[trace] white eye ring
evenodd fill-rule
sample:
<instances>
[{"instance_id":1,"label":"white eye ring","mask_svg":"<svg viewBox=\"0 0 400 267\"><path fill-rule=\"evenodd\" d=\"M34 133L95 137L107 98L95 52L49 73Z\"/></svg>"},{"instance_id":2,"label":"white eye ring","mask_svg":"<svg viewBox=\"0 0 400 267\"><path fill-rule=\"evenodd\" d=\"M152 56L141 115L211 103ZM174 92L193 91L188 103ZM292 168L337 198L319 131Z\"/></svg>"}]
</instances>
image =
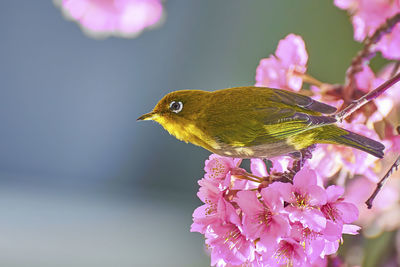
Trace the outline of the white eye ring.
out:
<instances>
[{"instance_id":1,"label":"white eye ring","mask_svg":"<svg viewBox=\"0 0 400 267\"><path fill-rule=\"evenodd\" d=\"M169 106L169 107L172 112L179 113L183 108L183 103L179 101L178 102L176 101L172 101Z\"/></svg>"}]
</instances>

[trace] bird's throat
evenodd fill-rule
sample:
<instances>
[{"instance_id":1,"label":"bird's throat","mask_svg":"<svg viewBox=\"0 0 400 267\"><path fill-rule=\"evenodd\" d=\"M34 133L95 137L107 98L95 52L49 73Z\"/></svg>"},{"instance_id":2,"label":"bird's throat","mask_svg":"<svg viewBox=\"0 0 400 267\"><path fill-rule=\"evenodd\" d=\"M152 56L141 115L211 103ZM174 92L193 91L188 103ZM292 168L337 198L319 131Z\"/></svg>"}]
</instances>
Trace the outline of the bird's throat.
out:
<instances>
[{"instance_id":1,"label":"bird's throat","mask_svg":"<svg viewBox=\"0 0 400 267\"><path fill-rule=\"evenodd\" d=\"M218 144L208 136L194 124L189 122L182 123L182 122L177 123L177 122L168 119L163 117L157 117L156 121L163 126L165 130L167 130L170 134L174 136L178 139L187 143L191 143L195 145L200 146L212 152L221 147Z\"/></svg>"}]
</instances>

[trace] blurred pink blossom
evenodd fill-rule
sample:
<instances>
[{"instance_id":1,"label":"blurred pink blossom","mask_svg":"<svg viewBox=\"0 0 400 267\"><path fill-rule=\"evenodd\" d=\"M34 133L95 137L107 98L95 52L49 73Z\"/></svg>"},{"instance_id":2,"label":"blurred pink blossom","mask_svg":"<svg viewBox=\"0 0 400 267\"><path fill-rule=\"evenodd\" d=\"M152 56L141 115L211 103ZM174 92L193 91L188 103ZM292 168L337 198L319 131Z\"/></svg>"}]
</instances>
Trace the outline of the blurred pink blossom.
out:
<instances>
[{"instance_id":1,"label":"blurred pink blossom","mask_svg":"<svg viewBox=\"0 0 400 267\"><path fill-rule=\"evenodd\" d=\"M400 12L400 0L334 0L335 5L339 8L347 10L352 17L352 22L354 30L354 38L358 41L363 41L367 36L371 36L376 30L380 26L389 18ZM400 59L400 26L398 23L393 29L391 33L383 36L381 40L377 44L376 49L382 52L383 56L389 59Z\"/></svg>"},{"instance_id":2,"label":"blurred pink blossom","mask_svg":"<svg viewBox=\"0 0 400 267\"><path fill-rule=\"evenodd\" d=\"M111 35L125 37L132 37L136 36L146 28L154 26L160 22L163 14L163 9L160 0L55 0L55 3L59 5L65 15L75 21L81 26L85 33L95 37L107 37Z\"/></svg>"},{"instance_id":3,"label":"blurred pink blossom","mask_svg":"<svg viewBox=\"0 0 400 267\"><path fill-rule=\"evenodd\" d=\"M368 123L372 126L377 126L379 129L379 124L383 125L381 128L381 135L383 136L383 140L387 141L386 148L387 146L386 152L400 152L400 135L396 129L399 125L400 117L400 101L399 94L400 86L399 84L395 84L381 96L374 100L374 102L376 105L377 109L368 119ZM392 76L394 72L395 64L391 63L384 67L377 77L380 82L387 80Z\"/></svg>"},{"instance_id":4,"label":"blurred pink blossom","mask_svg":"<svg viewBox=\"0 0 400 267\"><path fill-rule=\"evenodd\" d=\"M368 235L375 236L385 230L390 231L400 226L400 207L399 203L400 197L399 192L400 186L399 173L390 178L374 201L372 209L368 209L365 202L376 187L377 184L363 177L352 179L348 185L345 196L347 200L356 205L360 213L357 222L359 224L364 228L364 232Z\"/></svg>"},{"instance_id":5,"label":"blurred pink blossom","mask_svg":"<svg viewBox=\"0 0 400 267\"><path fill-rule=\"evenodd\" d=\"M302 88L303 81L301 75L306 72L307 68L308 55L302 37L294 34L289 34L284 39L280 40L274 56L270 54L270 57L262 59L259 64L256 71L256 86L260 86L298 91Z\"/></svg>"}]
</instances>

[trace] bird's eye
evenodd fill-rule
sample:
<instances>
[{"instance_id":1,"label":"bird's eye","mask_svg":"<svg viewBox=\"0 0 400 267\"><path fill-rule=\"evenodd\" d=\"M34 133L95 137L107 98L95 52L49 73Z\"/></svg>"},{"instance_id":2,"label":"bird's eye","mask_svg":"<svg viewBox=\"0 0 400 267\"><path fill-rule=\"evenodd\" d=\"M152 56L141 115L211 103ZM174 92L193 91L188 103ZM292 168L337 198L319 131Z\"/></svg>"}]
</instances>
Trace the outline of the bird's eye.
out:
<instances>
[{"instance_id":1,"label":"bird's eye","mask_svg":"<svg viewBox=\"0 0 400 267\"><path fill-rule=\"evenodd\" d=\"M172 101L170 104L170 106L169 106L171 111L177 113L178 113L182 110L183 106L183 103L179 101L180 102L176 101Z\"/></svg>"}]
</instances>

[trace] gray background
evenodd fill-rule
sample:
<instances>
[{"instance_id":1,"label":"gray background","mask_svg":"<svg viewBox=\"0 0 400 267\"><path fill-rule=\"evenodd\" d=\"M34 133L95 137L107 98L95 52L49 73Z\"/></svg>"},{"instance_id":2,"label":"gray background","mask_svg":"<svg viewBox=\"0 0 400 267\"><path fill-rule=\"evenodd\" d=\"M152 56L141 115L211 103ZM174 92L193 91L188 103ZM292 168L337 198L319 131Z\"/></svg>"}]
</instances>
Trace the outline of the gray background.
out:
<instances>
[{"instance_id":1,"label":"gray background","mask_svg":"<svg viewBox=\"0 0 400 267\"><path fill-rule=\"evenodd\" d=\"M203 149L177 141L156 124L148 122L135 122L138 116L149 111L165 93L179 89L213 89L254 84L255 70L260 59L274 52L278 41L291 32L303 35L309 54L309 73L323 81L341 83L350 60L360 46L352 40L352 28L345 12L334 7L332 1L308 0L254 1L226 0L171 0L165 2L166 21L160 28L145 32L135 39L116 39L96 40L87 38L74 23L64 20L59 10L49 1L25 1L0 1L0 198L0 266L208 266L210 261L204 250L204 239L199 233L189 233L192 211L201 204L195 195L198 189L197 180L203 176L203 164L209 153Z\"/></svg>"}]
</instances>

